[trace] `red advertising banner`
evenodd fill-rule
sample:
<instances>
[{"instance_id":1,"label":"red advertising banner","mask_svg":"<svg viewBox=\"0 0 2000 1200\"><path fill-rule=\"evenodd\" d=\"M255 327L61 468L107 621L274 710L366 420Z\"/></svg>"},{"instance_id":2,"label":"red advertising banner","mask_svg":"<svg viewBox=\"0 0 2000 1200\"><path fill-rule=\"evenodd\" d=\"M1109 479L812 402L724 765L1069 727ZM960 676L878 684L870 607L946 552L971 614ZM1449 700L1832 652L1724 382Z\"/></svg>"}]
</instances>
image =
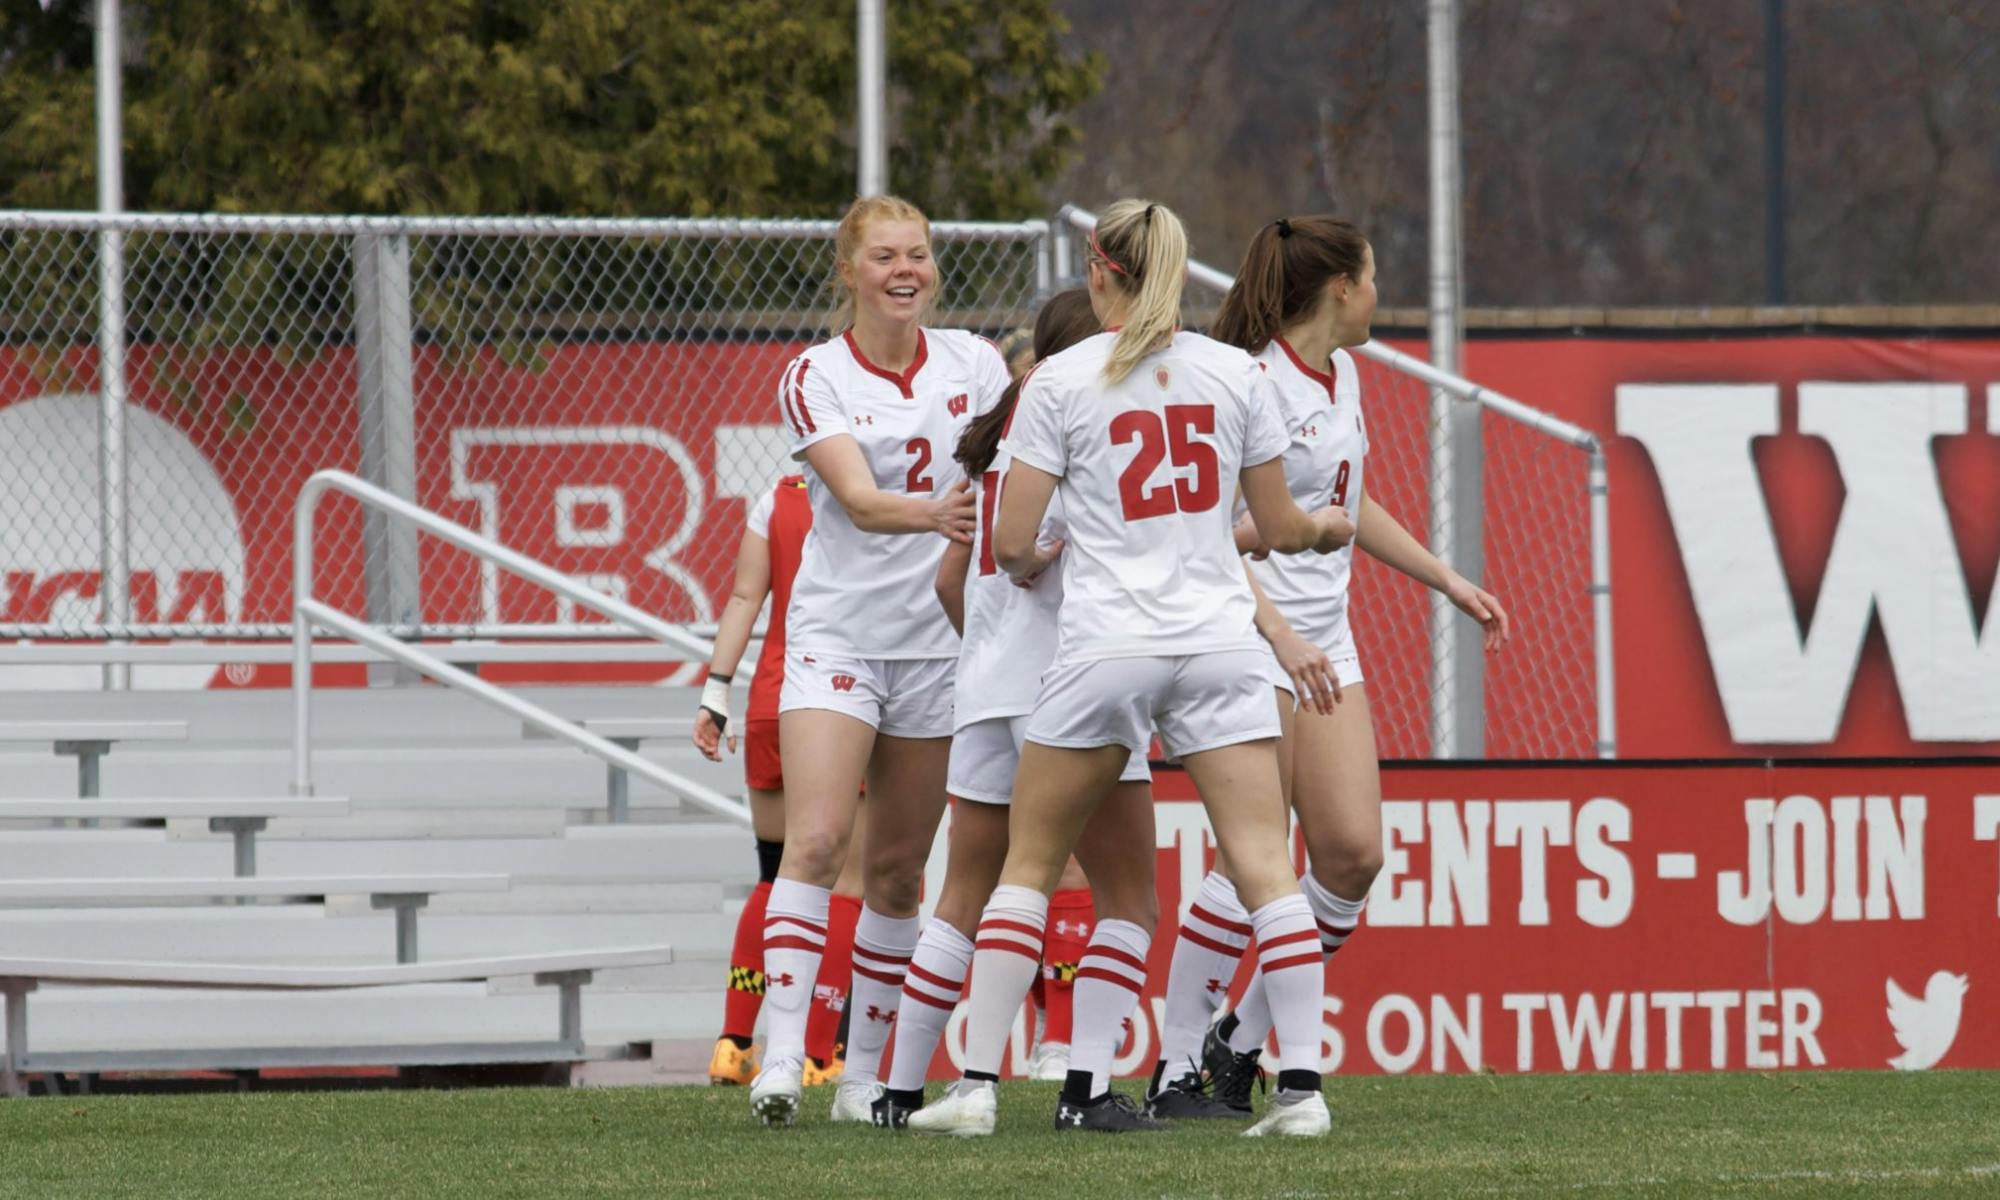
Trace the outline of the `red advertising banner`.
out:
<instances>
[{"instance_id":1,"label":"red advertising banner","mask_svg":"<svg viewBox=\"0 0 2000 1200\"><path fill-rule=\"evenodd\" d=\"M1398 766L1384 772L1384 861L1360 928L1328 968L1323 1040L1324 1070L1349 1074L2000 1067L2000 760L1981 764ZM1116 1063L1122 1074L1147 1074L1157 1054L1175 921L1211 859L1205 822L1182 772L1156 771L1161 928L1153 942L1147 989ZM932 1070L953 1077L962 1042L962 1009ZM1029 1049L1023 1028L1009 1048L1008 1070L1022 1073Z\"/></svg>"},{"instance_id":2,"label":"red advertising banner","mask_svg":"<svg viewBox=\"0 0 2000 1200\"><path fill-rule=\"evenodd\" d=\"M1598 433L1608 451L1617 745L1622 757L1901 756L2000 752L2000 639L1989 620L2000 549L2000 339L1793 338L1475 340L1466 351L1470 377ZM421 347L414 362L419 502L671 618L705 621L719 611L744 511L783 450L770 385L791 344L561 344L527 367L487 352L470 363ZM134 604L138 620L277 622L289 615L290 512L311 470L360 466L352 351L337 348L297 361L265 349L192 355L141 344L132 349ZM1520 620L1519 641L1487 664L1487 753L1497 757L1588 757L1595 728L1581 455L1488 413L1484 576ZM0 347L0 500L30 515L0 530L0 622L34 623L94 614L97 589L94 396L52 393L45 364ZM1385 757L1426 756L1426 597L1388 569L1363 562L1354 580L1357 635L1374 690ZM1424 392L1363 366L1372 437L1368 490L1416 532L1424 529ZM421 566L429 621L542 622L566 615L549 596L483 570L457 551L426 543ZM321 520L318 573L335 604L361 610L360 514L336 499ZM283 668L202 672L212 686L283 683ZM616 677L657 678L652 667Z\"/></svg>"}]
</instances>

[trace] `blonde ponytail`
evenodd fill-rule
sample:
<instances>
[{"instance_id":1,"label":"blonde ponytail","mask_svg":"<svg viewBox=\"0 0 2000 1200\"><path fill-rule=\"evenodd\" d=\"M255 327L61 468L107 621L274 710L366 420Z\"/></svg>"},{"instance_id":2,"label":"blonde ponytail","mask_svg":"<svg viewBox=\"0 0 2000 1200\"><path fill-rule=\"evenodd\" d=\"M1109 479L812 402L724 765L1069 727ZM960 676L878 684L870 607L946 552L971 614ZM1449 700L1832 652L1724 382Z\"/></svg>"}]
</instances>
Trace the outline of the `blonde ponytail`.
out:
<instances>
[{"instance_id":1,"label":"blonde ponytail","mask_svg":"<svg viewBox=\"0 0 2000 1200\"><path fill-rule=\"evenodd\" d=\"M1143 358L1169 345L1178 327L1187 266L1187 240L1180 219L1167 207L1134 198L1111 204L1099 219L1092 235L1092 250L1111 274L1112 286L1124 293L1128 303L1124 321L1102 373L1106 383L1120 383Z\"/></svg>"}]
</instances>

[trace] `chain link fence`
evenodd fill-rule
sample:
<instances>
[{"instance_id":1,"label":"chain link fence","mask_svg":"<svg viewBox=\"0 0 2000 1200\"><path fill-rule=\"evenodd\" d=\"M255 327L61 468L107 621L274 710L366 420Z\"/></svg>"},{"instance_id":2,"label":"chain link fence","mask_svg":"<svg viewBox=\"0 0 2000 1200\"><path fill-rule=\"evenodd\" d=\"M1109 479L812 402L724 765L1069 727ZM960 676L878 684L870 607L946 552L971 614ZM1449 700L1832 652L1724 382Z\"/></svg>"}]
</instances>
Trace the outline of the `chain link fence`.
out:
<instances>
[{"instance_id":1,"label":"chain link fence","mask_svg":"<svg viewBox=\"0 0 2000 1200\"><path fill-rule=\"evenodd\" d=\"M827 332L833 222L338 218L15 213L0 215L0 639L273 639L289 633L293 500L313 470L344 468L671 621L706 624L725 600L745 506L791 468L772 393L782 363ZM1528 643L1495 660L1486 677L1486 753L1506 757L1584 757L1594 750L1589 524L1581 454L1520 426L1489 420L1485 434L1488 507L1486 577L1522 624ZM322 600L413 637L578 637L601 631L591 616L456 549L374 521L337 498L322 506L315 568ZM1066 241L1039 222L938 224L939 323L995 335L1030 322L1039 300L1062 282ZM1370 562L1357 571L1357 620L1385 757L1431 753L1429 602L1415 586ZM1368 361L1363 390L1371 427L1370 492L1421 538L1426 525L1428 387L1405 374ZM121 499L100 489L99 251L107 234L121 238L125 269L123 556L107 563L106 513L116 523ZM597 665L565 677L658 679L662 667ZM1199 325L1216 296L1190 289L1189 321Z\"/></svg>"}]
</instances>

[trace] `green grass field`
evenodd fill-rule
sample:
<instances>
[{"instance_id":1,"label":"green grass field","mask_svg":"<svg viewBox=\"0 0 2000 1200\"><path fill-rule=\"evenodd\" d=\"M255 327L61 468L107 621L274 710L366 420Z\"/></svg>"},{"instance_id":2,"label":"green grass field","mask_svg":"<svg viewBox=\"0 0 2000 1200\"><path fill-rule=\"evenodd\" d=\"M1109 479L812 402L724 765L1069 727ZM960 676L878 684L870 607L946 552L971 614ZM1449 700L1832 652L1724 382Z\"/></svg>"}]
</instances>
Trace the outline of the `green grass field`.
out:
<instances>
[{"instance_id":1,"label":"green grass field","mask_svg":"<svg viewBox=\"0 0 2000 1200\"><path fill-rule=\"evenodd\" d=\"M753 1127L743 1089L391 1091L39 1098L0 1104L0 1193L10 1196L542 1197L752 1195L778 1200L825 1196L1201 1197L1654 1195L2000 1195L2000 1074L1965 1072L1907 1074L1840 1074L1336 1079L1329 1084L1335 1136L1312 1142L1244 1141L1230 1125L1191 1125L1158 1135L1061 1135L1051 1130L1055 1084L1007 1084L998 1136L969 1143L825 1125L826 1090L808 1092L807 1119L789 1131Z\"/></svg>"}]
</instances>

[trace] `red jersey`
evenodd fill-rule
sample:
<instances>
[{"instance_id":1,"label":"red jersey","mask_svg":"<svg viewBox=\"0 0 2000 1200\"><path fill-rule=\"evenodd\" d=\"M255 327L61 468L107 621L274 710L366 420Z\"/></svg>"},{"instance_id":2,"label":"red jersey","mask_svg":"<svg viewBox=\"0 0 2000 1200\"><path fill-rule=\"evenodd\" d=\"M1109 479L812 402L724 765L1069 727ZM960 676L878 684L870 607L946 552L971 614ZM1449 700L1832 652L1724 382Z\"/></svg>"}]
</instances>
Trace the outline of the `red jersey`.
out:
<instances>
[{"instance_id":1,"label":"red jersey","mask_svg":"<svg viewBox=\"0 0 2000 1200\"><path fill-rule=\"evenodd\" d=\"M766 538L769 546L770 572L770 601L768 627L750 689L746 721L775 720L779 717L779 699L783 681L786 620L794 579L799 569L805 538L812 525L812 512L803 475L789 475L780 480L773 492L753 508L749 521L750 531Z\"/></svg>"}]
</instances>

